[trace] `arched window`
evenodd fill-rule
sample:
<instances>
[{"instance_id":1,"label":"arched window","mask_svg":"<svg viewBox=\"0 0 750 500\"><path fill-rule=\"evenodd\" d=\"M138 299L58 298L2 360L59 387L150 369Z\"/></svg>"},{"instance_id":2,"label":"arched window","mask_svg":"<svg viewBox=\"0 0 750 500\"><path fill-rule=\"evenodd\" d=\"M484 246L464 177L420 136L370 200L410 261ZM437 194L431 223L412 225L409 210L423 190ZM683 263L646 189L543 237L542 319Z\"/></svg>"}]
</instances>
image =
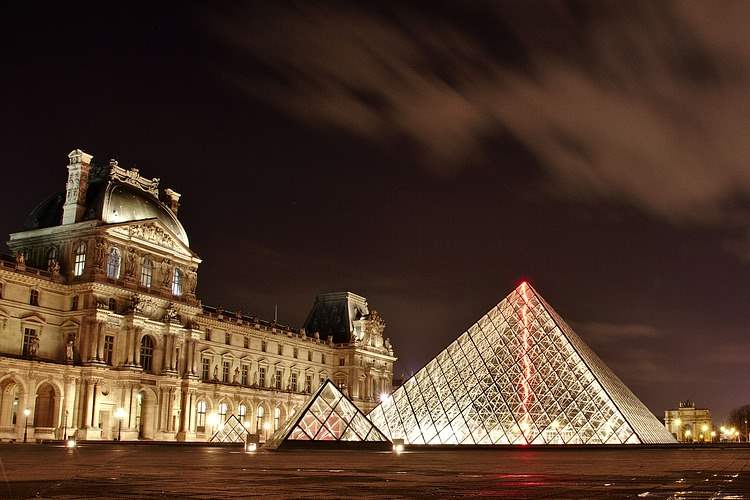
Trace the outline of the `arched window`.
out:
<instances>
[{"instance_id":1,"label":"arched window","mask_svg":"<svg viewBox=\"0 0 750 500\"><path fill-rule=\"evenodd\" d=\"M147 257L145 257L142 262L140 283L142 287L150 288L152 283L153 267L151 259Z\"/></svg>"},{"instance_id":2,"label":"arched window","mask_svg":"<svg viewBox=\"0 0 750 500\"><path fill-rule=\"evenodd\" d=\"M243 403L238 406L238 416L243 425L245 424L244 420L245 420L247 409L246 405Z\"/></svg>"},{"instance_id":3,"label":"arched window","mask_svg":"<svg viewBox=\"0 0 750 500\"><path fill-rule=\"evenodd\" d=\"M220 419L220 422L225 422L227 418L228 408L228 407L227 403L223 402L221 403L220 403L218 407Z\"/></svg>"},{"instance_id":4,"label":"arched window","mask_svg":"<svg viewBox=\"0 0 750 500\"><path fill-rule=\"evenodd\" d=\"M50 269L53 265L53 264L57 262L58 256L58 250L56 246L51 246L48 252L47 265L47 269Z\"/></svg>"},{"instance_id":5,"label":"arched window","mask_svg":"<svg viewBox=\"0 0 750 500\"><path fill-rule=\"evenodd\" d=\"M75 250L74 259L74 276L81 276L84 272L86 257L86 246L85 242L80 242L77 246Z\"/></svg>"},{"instance_id":6,"label":"arched window","mask_svg":"<svg viewBox=\"0 0 750 500\"><path fill-rule=\"evenodd\" d=\"M144 372L151 372L153 368L153 359L154 341L149 335L145 335L141 340L140 357L141 365Z\"/></svg>"},{"instance_id":7,"label":"arched window","mask_svg":"<svg viewBox=\"0 0 750 500\"><path fill-rule=\"evenodd\" d=\"M119 249L115 247L112 247L109 253L107 267L107 277L111 279L119 279L120 274L121 262L121 253Z\"/></svg>"},{"instance_id":8,"label":"arched window","mask_svg":"<svg viewBox=\"0 0 750 500\"><path fill-rule=\"evenodd\" d=\"M280 417L281 411L280 407L276 407L274 410L274 431L278 430L280 422Z\"/></svg>"},{"instance_id":9,"label":"arched window","mask_svg":"<svg viewBox=\"0 0 750 500\"><path fill-rule=\"evenodd\" d=\"M259 406L257 410L256 425L256 434L260 434L263 429L264 406Z\"/></svg>"},{"instance_id":10,"label":"arched window","mask_svg":"<svg viewBox=\"0 0 750 500\"><path fill-rule=\"evenodd\" d=\"M175 267L173 272L172 287L172 294L175 296L182 296L183 280L183 273L180 268Z\"/></svg>"},{"instance_id":11,"label":"arched window","mask_svg":"<svg viewBox=\"0 0 750 500\"><path fill-rule=\"evenodd\" d=\"M54 427L55 406L55 393L53 388L50 384L46 383L39 387L36 396L36 402L34 414L34 427Z\"/></svg>"},{"instance_id":12,"label":"arched window","mask_svg":"<svg viewBox=\"0 0 750 500\"><path fill-rule=\"evenodd\" d=\"M197 419L196 417L197 431L200 432L204 432L206 423L206 401L200 400L197 404Z\"/></svg>"}]
</instances>

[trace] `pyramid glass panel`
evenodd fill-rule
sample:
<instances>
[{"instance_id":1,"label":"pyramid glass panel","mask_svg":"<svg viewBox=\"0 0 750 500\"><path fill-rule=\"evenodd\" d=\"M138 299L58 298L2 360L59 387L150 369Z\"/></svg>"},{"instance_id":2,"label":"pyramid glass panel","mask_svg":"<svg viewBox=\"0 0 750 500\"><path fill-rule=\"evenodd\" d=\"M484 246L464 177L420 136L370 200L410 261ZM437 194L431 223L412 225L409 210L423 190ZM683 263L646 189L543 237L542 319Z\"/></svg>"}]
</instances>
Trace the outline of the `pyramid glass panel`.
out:
<instances>
[{"instance_id":1,"label":"pyramid glass panel","mask_svg":"<svg viewBox=\"0 0 750 500\"><path fill-rule=\"evenodd\" d=\"M585 444L674 443L674 438L644 405L580 338L530 285L524 282L371 412L367 417L390 439L403 439L408 444Z\"/></svg>"},{"instance_id":2,"label":"pyramid glass panel","mask_svg":"<svg viewBox=\"0 0 750 500\"><path fill-rule=\"evenodd\" d=\"M341 442L379 443L386 444L391 442L373 424L331 381L327 380L310 398L266 443L265 448L273 449L292 444L296 442L302 444L306 442L311 445L317 442L326 442L330 443Z\"/></svg>"},{"instance_id":3,"label":"pyramid glass panel","mask_svg":"<svg viewBox=\"0 0 750 500\"><path fill-rule=\"evenodd\" d=\"M235 415L231 415L210 439L209 442L230 443L245 443L247 436L249 433L240 420Z\"/></svg>"}]
</instances>

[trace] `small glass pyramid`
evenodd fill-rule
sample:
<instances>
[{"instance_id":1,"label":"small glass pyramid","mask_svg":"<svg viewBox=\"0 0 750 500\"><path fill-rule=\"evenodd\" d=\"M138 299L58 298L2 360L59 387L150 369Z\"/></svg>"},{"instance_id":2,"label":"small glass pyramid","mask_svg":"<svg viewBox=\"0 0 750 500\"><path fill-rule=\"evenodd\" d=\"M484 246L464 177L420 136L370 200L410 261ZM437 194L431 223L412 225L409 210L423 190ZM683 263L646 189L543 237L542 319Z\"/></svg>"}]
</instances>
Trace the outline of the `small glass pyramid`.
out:
<instances>
[{"instance_id":1,"label":"small glass pyramid","mask_svg":"<svg viewBox=\"0 0 750 500\"><path fill-rule=\"evenodd\" d=\"M249 433L240 420L233 414L231 414L215 434L210 438L209 442L214 442L229 443L233 442L240 443L245 443L247 436Z\"/></svg>"},{"instance_id":2,"label":"small glass pyramid","mask_svg":"<svg viewBox=\"0 0 750 500\"><path fill-rule=\"evenodd\" d=\"M406 444L506 445L511 444L608 444L675 443L674 438L645 406L538 294L530 285L524 282L456 340L369 413L368 418L391 439L403 439Z\"/></svg>"},{"instance_id":3,"label":"small glass pyramid","mask_svg":"<svg viewBox=\"0 0 750 500\"><path fill-rule=\"evenodd\" d=\"M315 442L363 442L387 444L391 443L339 389L332 381L326 380L310 399L287 420L282 427L273 434L265 444L263 448L273 449L282 447L286 444L302 444L306 441L310 443Z\"/></svg>"}]
</instances>

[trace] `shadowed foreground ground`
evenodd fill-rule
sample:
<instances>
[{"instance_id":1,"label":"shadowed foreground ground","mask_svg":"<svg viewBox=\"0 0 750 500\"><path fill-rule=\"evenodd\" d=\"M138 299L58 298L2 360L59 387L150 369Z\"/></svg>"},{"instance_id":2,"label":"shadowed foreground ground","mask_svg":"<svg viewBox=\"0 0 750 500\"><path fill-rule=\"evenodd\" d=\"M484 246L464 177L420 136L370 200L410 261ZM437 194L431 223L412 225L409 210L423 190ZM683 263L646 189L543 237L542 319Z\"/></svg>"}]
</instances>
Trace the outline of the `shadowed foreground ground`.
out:
<instances>
[{"instance_id":1,"label":"shadowed foreground ground","mask_svg":"<svg viewBox=\"0 0 750 500\"><path fill-rule=\"evenodd\" d=\"M0 445L0 497L134 497L231 498L251 496L302 497L422 497L445 498L465 495L510 498L750 498L750 449L504 450L418 451L396 455L390 452L328 451L263 452L246 454L237 448L111 445L82 445L75 449L37 445Z\"/></svg>"}]
</instances>

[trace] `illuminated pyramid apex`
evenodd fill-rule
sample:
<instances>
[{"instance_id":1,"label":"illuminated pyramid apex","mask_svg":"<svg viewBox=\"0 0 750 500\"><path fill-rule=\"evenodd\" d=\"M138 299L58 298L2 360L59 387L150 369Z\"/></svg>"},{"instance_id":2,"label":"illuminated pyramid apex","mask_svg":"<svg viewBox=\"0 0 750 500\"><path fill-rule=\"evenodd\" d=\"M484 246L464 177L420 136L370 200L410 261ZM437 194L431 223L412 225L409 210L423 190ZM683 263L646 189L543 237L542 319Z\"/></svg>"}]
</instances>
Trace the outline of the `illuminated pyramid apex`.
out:
<instances>
[{"instance_id":1,"label":"illuminated pyramid apex","mask_svg":"<svg viewBox=\"0 0 750 500\"><path fill-rule=\"evenodd\" d=\"M404 439L407 444L462 444L466 445L529 444L611 444L674 443L674 438L643 404L560 317L527 281L522 281L512 292L370 413L370 420L392 439Z\"/></svg>"}]
</instances>

